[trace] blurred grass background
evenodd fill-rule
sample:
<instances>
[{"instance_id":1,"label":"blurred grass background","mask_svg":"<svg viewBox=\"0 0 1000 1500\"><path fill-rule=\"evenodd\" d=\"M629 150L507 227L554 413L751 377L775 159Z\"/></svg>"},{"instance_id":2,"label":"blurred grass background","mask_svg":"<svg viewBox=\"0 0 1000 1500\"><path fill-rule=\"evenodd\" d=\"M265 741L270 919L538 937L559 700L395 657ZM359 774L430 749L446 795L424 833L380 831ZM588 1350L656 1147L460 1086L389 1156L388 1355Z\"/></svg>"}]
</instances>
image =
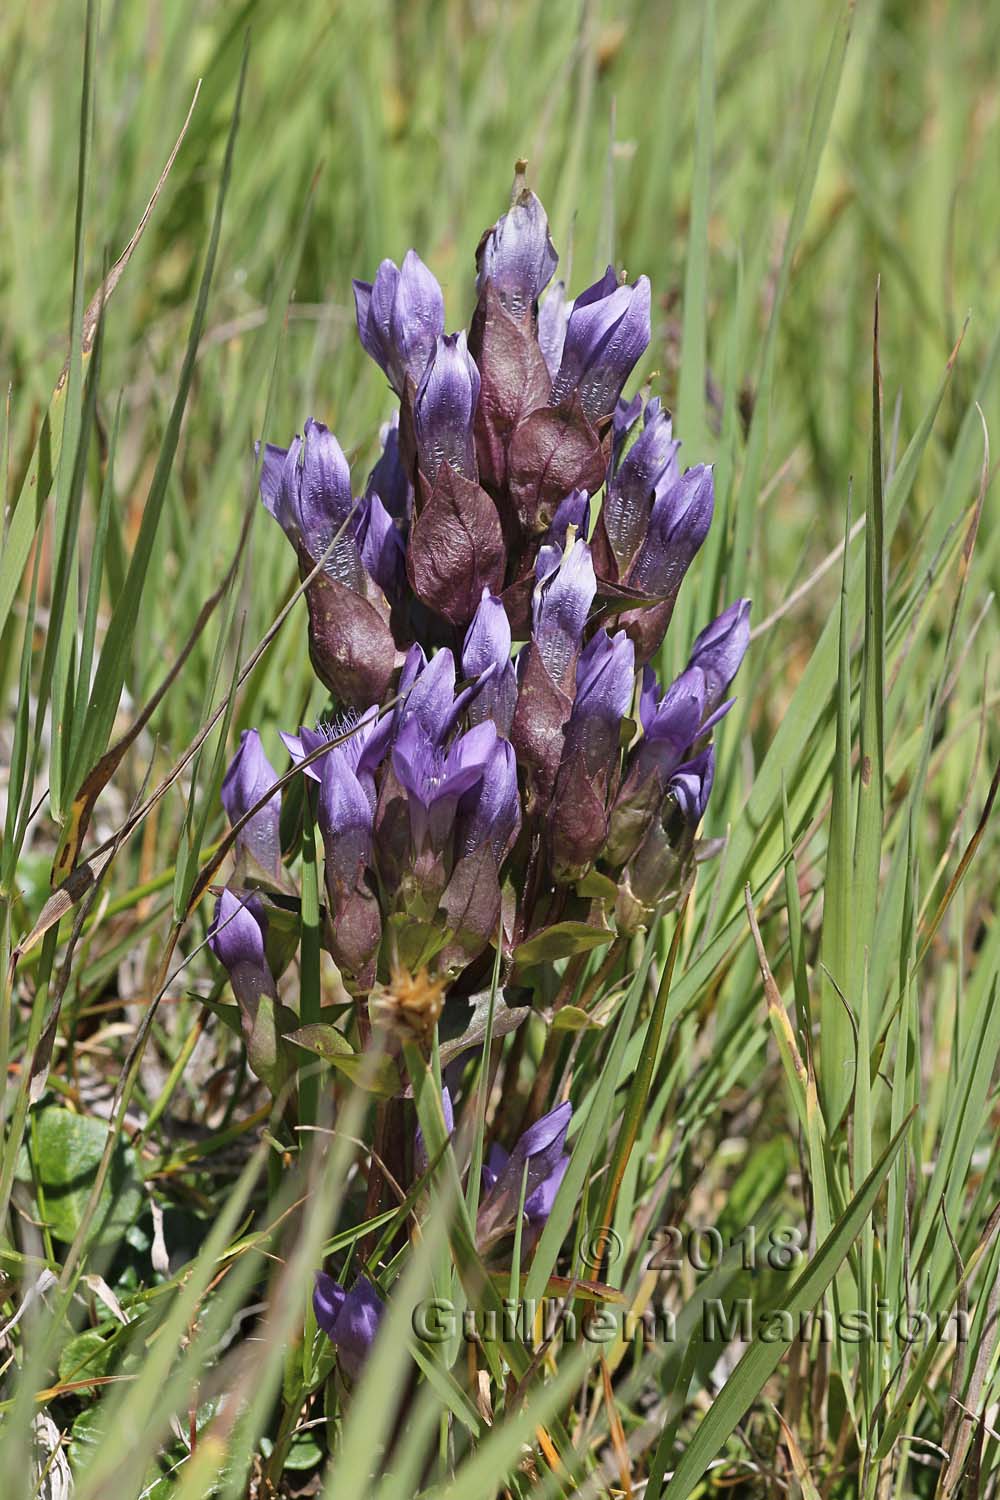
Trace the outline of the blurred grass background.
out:
<instances>
[{"instance_id":1,"label":"blurred grass background","mask_svg":"<svg viewBox=\"0 0 1000 1500\"><path fill-rule=\"evenodd\" d=\"M205 79L189 136L107 317L103 387L125 394L117 478L122 546L133 536L175 381L200 268L245 32L252 30L252 60L215 285L130 685L139 700L222 572L236 535L265 414L267 375L253 362L272 291L316 184L267 436L283 443L310 412L329 422L348 448L369 457L390 401L366 366L354 332L350 280L415 244L442 281L454 327L471 312L474 242L502 209L518 155L550 210L563 272L585 285L609 259L651 276L659 301L646 371L675 406L692 192L701 28L699 5L465 3L224 5L106 5L98 48L92 188L86 231L87 295L133 231L183 120L198 77ZM968 313L972 319L934 443L946 451L991 353L1000 316L1000 112L996 76L1000 16L970 4L866 4L858 9L836 111L779 324L764 476L753 534L752 589L760 622L840 539L847 477L865 475L872 299L881 272L886 423L912 434ZM718 8L706 285L708 408L696 459L739 463L740 433L727 455L717 408L727 381L735 383L743 422L755 402L764 333L835 6L726 0ZM2 17L2 190L0 378L12 392L9 468L18 479L65 354L76 189L81 9L12 1ZM770 639L759 742L837 588L830 576ZM246 598L248 639L257 639L289 577L279 538L258 525ZM942 470L931 452L896 545L911 543L935 501ZM259 690L261 719L288 702L291 631ZM179 739L201 705L196 677L187 673L159 730ZM986 419L997 416L997 382L984 387ZM997 547L990 544L988 576L996 581ZM15 654L4 653L8 691Z\"/></svg>"},{"instance_id":2,"label":"blurred grass background","mask_svg":"<svg viewBox=\"0 0 1000 1500\"><path fill-rule=\"evenodd\" d=\"M831 879L851 920L868 919L828 826L838 683L835 652L796 700L813 649L837 609L846 496L862 516L870 466L873 303L879 276L885 467L890 473L927 416L955 343L965 336L889 546L886 822L880 936L869 1029L872 1094L873 1139L919 1101L911 1142L918 1181L948 1188L952 1227L968 1262L998 1178L994 1032L985 1033L997 960L995 825L989 824L963 887L937 929L928 921L980 816L997 756L996 600L1000 555L996 492L987 486L974 562L954 641L948 635L961 541L976 502L984 440L1000 420L1000 9L963 0L858 3L829 128L810 144L827 58L845 9L822 0L720 0L714 5L613 0L541 5L520 0L107 4L95 42L93 141L82 238L86 298L132 234L203 79L182 150L105 317L95 449L89 459L73 575L86 591L109 433L122 395L97 639L121 595L175 393L205 255L247 31L251 57L218 258L190 394L126 666L119 730L151 695L231 561L253 488L255 438L284 443L310 413L331 425L356 462L359 489L392 401L356 339L350 281L414 245L443 283L450 327L469 319L477 238L504 209L517 157L548 208L563 275L579 290L611 260L654 284L654 339L640 372L679 414L685 459L717 464L717 530L682 599L669 649L680 662L696 629L738 590L752 595L758 635L739 683L739 708L721 733L721 769L710 832L736 827L736 855L700 882L662 1074L638 1155L660 1165L676 1147L687 1203L719 1208L737 1168L754 1163L746 1201L814 1206L798 1166L799 1127L766 1029L757 967L738 901L743 878L768 889L763 937L789 1004L802 999L795 892L813 998L821 986L820 909ZM0 18L0 388L8 393L7 507L20 492L69 345L84 39L81 4L8 0ZM209 840L223 829L208 758L179 780L117 857L65 992L72 1025L58 1043L53 1083L75 1106L101 1113L100 1098L75 1092L81 1036L111 1074L136 1023L120 1006L148 993L170 917L170 870L185 839L188 796L204 800ZM173 765L297 581L285 541L258 509L233 615L207 631L98 805L92 844L122 823L151 763L153 785ZM200 1128L224 1117L225 1040L205 1096L183 1079L184 1041L204 1011L183 986L209 983L210 965L197 959L158 1025L136 1107L156 1117L158 1082ZM255 722L279 765L278 727L292 727L320 705L306 655L300 605L238 697L232 729ZM49 730L36 724L40 752L6 942L25 933L44 902L61 819L78 787L52 774ZM0 636L0 767L10 759L32 570L27 568ZM38 533L38 612L26 640L31 699L53 599L56 552L49 515ZM23 1062L37 950L24 963L4 1046L14 1081ZM799 863L784 906L771 878L782 852L781 774ZM830 1181L857 1185L865 1158L831 1121ZM809 704L806 735L785 742L762 788L756 774L793 703ZM862 1437L888 1371L861 1370L852 1410ZM895 969L919 932L931 936L914 1001ZM939 1437L944 1393L932 1392L898 1417ZM931 1248L935 1295L954 1280L950 1246L937 1222ZM228 1191L227 1169L188 1188L206 1217ZM899 1225L907 1172L900 1169L879 1254ZM857 688L864 622L860 607L847 622ZM148 1173L178 1192L168 1141ZM814 189L799 191L813 147L821 151ZM928 1490L902 1466L896 1495ZM797 201L809 209L782 263ZM896 1057L892 1099L876 1085ZM930 696L946 684L938 720L928 720ZM650 1186L636 1175L621 1214ZM969 1096L983 1104L972 1124L960 1113ZM280 288L295 269L287 318Z\"/></svg>"}]
</instances>

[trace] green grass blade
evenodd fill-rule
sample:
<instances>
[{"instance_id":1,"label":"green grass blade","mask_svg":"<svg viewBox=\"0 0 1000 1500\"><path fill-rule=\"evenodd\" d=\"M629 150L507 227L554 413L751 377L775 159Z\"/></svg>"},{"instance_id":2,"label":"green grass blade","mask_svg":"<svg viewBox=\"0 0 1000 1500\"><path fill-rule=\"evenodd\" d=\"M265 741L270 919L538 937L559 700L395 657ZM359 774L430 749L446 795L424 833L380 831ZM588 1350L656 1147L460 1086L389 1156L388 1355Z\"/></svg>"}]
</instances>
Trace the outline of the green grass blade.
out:
<instances>
[{"instance_id":1,"label":"green grass blade","mask_svg":"<svg viewBox=\"0 0 1000 1500\"><path fill-rule=\"evenodd\" d=\"M781 1338L772 1343L757 1340L749 1348L703 1418L664 1492L668 1500L687 1500L712 1461L777 1366L792 1341ZM782 1301L794 1324L801 1316L815 1308L866 1222L902 1142L906 1126L893 1138L839 1220Z\"/></svg>"}]
</instances>

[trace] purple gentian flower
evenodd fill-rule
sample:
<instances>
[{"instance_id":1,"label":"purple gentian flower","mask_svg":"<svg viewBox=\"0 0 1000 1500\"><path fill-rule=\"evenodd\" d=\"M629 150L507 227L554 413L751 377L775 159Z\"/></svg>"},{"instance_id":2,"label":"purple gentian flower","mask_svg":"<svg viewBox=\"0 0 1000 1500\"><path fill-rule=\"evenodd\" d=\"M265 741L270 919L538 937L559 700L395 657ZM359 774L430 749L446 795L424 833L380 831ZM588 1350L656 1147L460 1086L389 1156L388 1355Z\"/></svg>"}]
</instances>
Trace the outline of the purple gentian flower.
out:
<instances>
[{"instance_id":1,"label":"purple gentian flower","mask_svg":"<svg viewBox=\"0 0 1000 1500\"><path fill-rule=\"evenodd\" d=\"M276 1096L288 1078L291 1065L281 1046L276 983L265 953L267 918L259 896L224 889L218 898L208 939L211 950L227 971L239 1011L241 1028L251 1068Z\"/></svg>"},{"instance_id":2,"label":"purple gentian flower","mask_svg":"<svg viewBox=\"0 0 1000 1500\"><path fill-rule=\"evenodd\" d=\"M698 756L684 765L693 745L727 714L733 700L719 706L713 713L706 714L706 678L700 667L688 667L661 695L654 671L645 667L638 711L644 734L631 753L628 771L615 801L606 853L612 865L625 862L636 851L650 826L667 802L683 805L694 828L698 823L707 803L714 767ZM696 787L689 766L695 765Z\"/></svg>"},{"instance_id":3,"label":"purple gentian flower","mask_svg":"<svg viewBox=\"0 0 1000 1500\"><path fill-rule=\"evenodd\" d=\"M378 705L373 705L362 713L350 710L330 720L321 722L315 730L302 725L298 736L282 732L280 736L296 765L326 744L330 755L342 755L365 789L370 801L374 804L374 774L388 749L394 726L392 713L381 714ZM322 782L325 756L320 756L305 767L305 775L317 782Z\"/></svg>"},{"instance_id":4,"label":"purple gentian flower","mask_svg":"<svg viewBox=\"0 0 1000 1500\"><path fill-rule=\"evenodd\" d=\"M540 348L550 376L554 381L561 365L569 314L572 306L565 296L564 282L558 281L550 289L539 308L537 335Z\"/></svg>"},{"instance_id":5,"label":"purple gentian flower","mask_svg":"<svg viewBox=\"0 0 1000 1500\"><path fill-rule=\"evenodd\" d=\"M228 972L235 991L248 994L253 992L275 994L274 979L266 959L265 944L267 921L261 899L253 894L242 895L225 888L217 899L213 921L209 934L209 947Z\"/></svg>"},{"instance_id":6,"label":"purple gentian flower","mask_svg":"<svg viewBox=\"0 0 1000 1500\"><path fill-rule=\"evenodd\" d=\"M644 538L657 497L666 493L678 479L677 454L680 444L672 436L672 423L669 413L662 409L658 398L647 404L643 429L621 461L613 464L602 509L605 530L622 577Z\"/></svg>"},{"instance_id":7,"label":"purple gentian flower","mask_svg":"<svg viewBox=\"0 0 1000 1500\"><path fill-rule=\"evenodd\" d=\"M509 734L517 699L516 672L510 655L512 641L510 624L501 600L484 587L481 602L467 630L462 650L462 670L466 677L477 678L490 673L478 692L468 701L468 716L472 725L491 718L502 736Z\"/></svg>"},{"instance_id":8,"label":"purple gentian flower","mask_svg":"<svg viewBox=\"0 0 1000 1500\"><path fill-rule=\"evenodd\" d=\"M504 309L517 321L530 311L554 273L558 259L550 238L547 217L542 204L533 192L523 191L510 209L484 237L478 256L477 291L481 293L487 281L492 284Z\"/></svg>"},{"instance_id":9,"label":"purple gentian flower","mask_svg":"<svg viewBox=\"0 0 1000 1500\"><path fill-rule=\"evenodd\" d=\"M582 754L587 773L592 777L603 771L605 781L613 759L617 764L622 720L627 716L633 698L635 670L634 645L623 630L610 637L606 630L599 630L581 653L577 667L575 696L566 736L566 755L578 751Z\"/></svg>"},{"instance_id":10,"label":"purple gentian flower","mask_svg":"<svg viewBox=\"0 0 1000 1500\"><path fill-rule=\"evenodd\" d=\"M358 1379L376 1338L385 1306L371 1282L364 1276L358 1277L349 1293L328 1272L316 1271L313 1297L313 1306L317 1324L336 1347L340 1364L352 1381Z\"/></svg>"},{"instance_id":11,"label":"purple gentian flower","mask_svg":"<svg viewBox=\"0 0 1000 1500\"><path fill-rule=\"evenodd\" d=\"M680 764L686 751L701 731L705 713L705 675L697 668L687 668L662 695L658 696L655 674L646 666L643 675L643 685L640 697L640 718L643 728L643 737L633 754L637 780L642 781L656 770L663 780Z\"/></svg>"},{"instance_id":12,"label":"purple gentian flower","mask_svg":"<svg viewBox=\"0 0 1000 1500\"><path fill-rule=\"evenodd\" d=\"M412 841L417 852L429 847L437 853L442 850L452 830L460 797L481 779L497 739L495 726L489 722L478 725L459 738L446 750L429 735L419 719L414 716L401 728L392 752L392 766L397 779L408 795Z\"/></svg>"},{"instance_id":13,"label":"purple gentian flower","mask_svg":"<svg viewBox=\"0 0 1000 1500\"><path fill-rule=\"evenodd\" d=\"M629 711L634 691L634 645L623 630L611 638L604 629L598 631L580 655L576 675L576 691L566 730L549 823L552 869L558 881L579 877L604 849L608 831L607 807L610 788L617 777L620 760L622 723Z\"/></svg>"},{"instance_id":14,"label":"purple gentian flower","mask_svg":"<svg viewBox=\"0 0 1000 1500\"><path fill-rule=\"evenodd\" d=\"M280 778L265 754L257 729L250 729L242 732L240 745L227 770L222 783L221 799L231 825L235 826L249 810ZM280 820L281 794L277 793L253 816L236 836L235 851L237 860L244 851L251 856L258 866L276 879L280 877L281 867L279 825Z\"/></svg>"},{"instance_id":15,"label":"purple gentian flower","mask_svg":"<svg viewBox=\"0 0 1000 1500\"><path fill-rule=\"evenodd\" d=\"M297 435L286 450L267 444L259 484L265 508L275 517L293 544L303 549L313 565L319 561L333 542L334 546L323 566L328 574L357 593L363 590L363 570L356 538L359 514L352 495L349 466L337 439L326 426L309 417L305 424L302 438Z\"/></svg>"},{"instance_id":16,"label":"purple gentian flower","mask_svg":"<svg viewBox=\"0 0 1000 1500\"><path fill-rule=\"evenodd\" d=\"M691 760L676 768L668 780L660 807L627 867L627 881L632 894L647 908L654 909L665 899L678 896L690 864L695 835L708 803L714 778L714 748L710 745Z\"/></svg>"},{"instance_id":17,"label":"purple gentian flower","mask_svg":"<svg viewBox=\"0 0 1000 1500\"><path fill-rule=\"evenodd\" d=\"M565 550L568 529L572 525L577 536L586 539L589 531L590 517L590 505L588 491L581 489L574 489L558 505L544 539L546 545L556 545Z\"/></svg>"},{"instance_id":18,"label":"purple gentian flower","mask_svg":"<svg viewBox=\"0 0 1000 1500\"><path fill-rule=\"evenodd\" d=\"M378 718L378 706L372 706L360 717L352 712L314 731L302 727L299 736L283 735L283 740L296 762L331 740L328 751L306 768L306 774L320 781L317 818L324 845L326 890L332 919L331 952L342 971L355 978L367 976L382 932L378 903L366 880L372 856L372 837L376 794L374 773L384 757L394 727L391 713Z\"/></svg>"},{"instance_id":19,"label":"purple gentian flower","mask_svg":"<svg viewBox=\"0 0 1000 1500\"><path fill-rule=\"evenodd\" d=\"M609 266L604 276L574 300L567 324L560 366L553 382L550 404L558 405L577 391L585 415L594 424L612 416L626 380L647 347L651 336L649 280L641 275L633 286L618 285L613 268Z\"/></svg>"},{"instance_id":20,"label":"purple gentian flower","mask_svg":"<svg viewBox=\"0 0 1000 1500\"><path fill-rule=\"evenodd\" d=\"M688 567L707 536L713 514L714 490L712 469L703 465L698 465L687 470L681 477L657 490L649 516L645 537L628 575L628 582L652 597L675 599Z\"/></svg>"},{"instance_id":21,"label":"purple gentian flower","mask_svg":"<svg viewBox=\"0 0 1000 1500\"><path fill-rule=\"evenodd\" d=\"M390 422L383 425L380 431L382 452L368 478L365 491L366 498L377 494L385 508L395 521L404 526L409 523L413 504L413 491L402 462L399 441L399 414L396 410Z\"/></svg>"},{"instance_id":22,"label":"purple gentian flower","mask_svg":"<svg viewBox=\"0 0 1000 1500\"><path fill-rule=\"evenodd\" d=\"M641 393L637 392L630 398L620 397L612 415L612 436L611 473L616 469L628 438L643 409L643 399Z\"/></svg>"},{"instance_id":23,"label":"purple gentian flower","mask_svg":"<svg viewBox=\"0 0 1000 1500\"><path fill-rule=\"evenodd\" d=\"M406 552L403 536L379 496L373 493L365 498L357 536L361 559L367 573L379 587L390 603L397 603L404 593L406 582L405 558Z\"/></svg>"},{"instance_id":24,"label":"purple gentian flower","mask_svg":"<svg viewBox=\"0 0 1000 1500\"><path fill-rule=\"evenodd\" d=\"M699 634L693 646L689 665L701 669L705 679L705 704L707 712L712 713L722 701L725 691L734 678L748 647L750 635L749 627L750 599L738 599Z\"/></svg>"},{"instance_id":25,"label":"purple gentian flower","mask_svg":"<svg viewBox=\"0 0 1000 1500\"><path fill-rule=\"evenodd\" d=\"M526 1173L524 1212L528 1224L535 1232L541 1229L551 1212L558 1189L569 1163L569 1157L564 1148L573 1106L567 1101L543 1116L524 1132L510 1154L497 1144L491 1146L482 1174L484 1195L477 1222L477 1243L484 1249L514 1229L523 1182Z\"/></svg>"},{"instance_id":26,"label":"purple gentian flower","mask_svg":"<svg viewBox=\"0 0 1000 1500\"><path fill-rule=\"evenodd\" d=\"M462 797L460 805L459 855L464 856L474 854L488 846L498 868L515 842L521 823L520 798L517 775L517 761L512 745L505 739L497 738L485 762L481 780Z\"/></svg>"},{"instance_id":27,"label":"purple gentian flower","mask_svg":"<svg viewBox=\"0 0 1000 1500\"><path fill-rule=\"evenodd\" d=\"M544 546L540 550L536 566L536 584L532 601L532 637L551 679L566 691L566 681L575 665L587 617L596 593L596 579L589 544L579 537L565 553L558 546Z\"/></svg>"},{"instance_id":28,"label":"purple gentian flower","mask_svg":"<svg viewBox=\"0 0 1000 1500\"><path fill-rule=\"evenodd\" d=\"M436 742L442 741L456 722L471 694L469 689L455 697L456 673L454 657L449 648L442 648L428 660L419 644L415 644L407 654L399 683L399 701L395 717L395 732L397 737L408 723L417 720L428 738Z\"/></svg>"},{"instance_id":29,"label":"purple gentian flower","mask_svg":"<svg viewBox=\"0 0 1000 1500\"><path fill-rule=\"evenodd\" d=\"M387 376L397 395L403 397L408 379L418 385L444 326L444 304L440 285L413 249L406 253L400 269L390 259L381 262L373 285L355 279L353 284L359 335L363 346Z\"/></svg>"},{"instance_id":30,"label":"purple gentian flower","mask_svg":"<svg viewBox=\"0 0 1000 1500\"><path fill-rule=\"evenodd\" d=\"M702 819L707 807L714 779L715 766L714 747L708 746L690 761L676 768L667 784L668 799L673 799L689 831L693 833Z\"/></svg>"},{"instance_id":31,"label":"purple gentian flower","mask_svg":"<svg viewBox=\"0 0 1000 1500\"><path fill-rule=\"evenodd\" d=\"M414 409L414 425L420 468L432 486L442 464L446 464L467 479L475 480L477 475L473 422L480 391L480 375L475 363L468 351L465 332L438 337L435 349L418 386Z\"/></svg>"},{"instance_id":32,"label":"purple gentian flower","mask_svg":"<svg viewBox=\"0 0 1000 1500\"><path fill-rule=\"evenodd\" d=\"M428 661L420 645L416 643L407 654L399 681L399 702L395 716L395 730L396 736L411 719L418 719L430 739L442 743L466 710L471 707L486 688L496 669L494 662L487 663L479 677L456 695L456 668L453 654L449 648L442 648Z\"/></svg>"},{"instance_id":33,"label":"purple gentian flower","mask_svg":"<svg viewBox=\"0 0 1000 1500\"><path fill-rule=\"evenodd\" d=\"M336 746L317 763L321 768L318 820L325 846L327 883L336 889L346 891L355 888L370 860L373 817L373 799L359 777L347 741L341 746Z\"/></svg>"}]
</instances>

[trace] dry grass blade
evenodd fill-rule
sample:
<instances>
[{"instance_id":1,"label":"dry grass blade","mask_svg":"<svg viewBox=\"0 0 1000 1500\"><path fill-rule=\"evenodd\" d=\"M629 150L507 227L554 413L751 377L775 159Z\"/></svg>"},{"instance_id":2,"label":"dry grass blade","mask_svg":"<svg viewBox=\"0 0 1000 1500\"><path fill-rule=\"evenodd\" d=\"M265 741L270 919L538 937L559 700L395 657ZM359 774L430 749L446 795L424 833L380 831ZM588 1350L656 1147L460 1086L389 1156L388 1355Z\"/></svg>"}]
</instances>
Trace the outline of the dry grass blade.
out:
<instances>
[{"instance_id":1,"label":"dry grass blade","mask_svg":"<svg viewBox=\"0 0 1000 1500\"><path fill-rule=\"evenodd\" d=\"M82 350L85 355L91 350L99 323L105 308L141 240L159 197L166 183L189 128L202 86L199 78L183 125L135 230L125 247L113 264L84 312L82 326ZM68 359L62 370L55 388L57 393L65 386L69 372Z\"/></svg>"},{"instance_id":2,"label":"dry grass blade","mask_svg":"<svg viewBox=\"0 0 1000 1500\"><path fill-rule=\"evenodd\" d=\"M819 1492L811 1475L799 1442L791 1428L778 1408L772 1407L782 1430L782 1436L792 1464L793 1471L801 1489L803 1500L820 1500Z\"/></svg>"}]
</instances>

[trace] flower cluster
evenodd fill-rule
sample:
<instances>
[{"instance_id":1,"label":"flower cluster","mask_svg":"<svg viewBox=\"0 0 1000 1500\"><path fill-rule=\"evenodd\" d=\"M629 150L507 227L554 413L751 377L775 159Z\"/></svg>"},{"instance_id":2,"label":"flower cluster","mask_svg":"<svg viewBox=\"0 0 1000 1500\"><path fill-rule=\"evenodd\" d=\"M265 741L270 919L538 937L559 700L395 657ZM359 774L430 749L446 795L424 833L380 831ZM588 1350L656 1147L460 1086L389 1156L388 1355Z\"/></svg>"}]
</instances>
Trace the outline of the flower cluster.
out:
<instances>
[{"instance_id":1,"label":"flower cluster","mask_svg":"<svg viewBox=\"0 0 1000 1500\"><path fill-rule=\"evenodd\" d=\"M414 250L354 287L360 339L395 393L396 410L382 434L382 453L363 485L357 484L335 435L311 417L286 449L266 444L261 455L261 497L295 549L305 589L311 662L332 701L322 723L282 737L312 786L325 855L326 942L349 990L366 997L393 966L471 989L498 943L508 971L525 941L569 919L632 932L680 897L693 867L695 839L713 784L712 730L730 706L725 694L748 644L749 601L737 600L694 641L686 670L662 691L654 667L686 571L708 533L713 507L713 471L700 464L682 471L670 418L657 399L622 399L623 387L650 340L650 283L620 281L612 268L571 301L553 277L557 263L542 203L523 188L477 248L477 303L468 332L446 333L442 289ZM248 994L272 996L264 951L266 903L258 896L213 941L216 952ZM282 879L278 795L242 824L237 842L244 887ZM239 823L278 777L251 730L227 775L222 797L231 820Z\"/></svg>"}]
</instances>

